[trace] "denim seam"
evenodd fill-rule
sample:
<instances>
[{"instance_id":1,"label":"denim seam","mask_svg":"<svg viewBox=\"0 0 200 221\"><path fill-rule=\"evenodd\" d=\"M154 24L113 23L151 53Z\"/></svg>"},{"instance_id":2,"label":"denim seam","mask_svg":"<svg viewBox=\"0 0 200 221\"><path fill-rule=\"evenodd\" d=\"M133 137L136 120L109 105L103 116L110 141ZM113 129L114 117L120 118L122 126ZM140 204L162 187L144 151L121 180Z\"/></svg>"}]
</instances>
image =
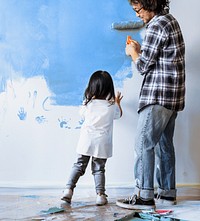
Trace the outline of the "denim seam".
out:
<instances>
[{"instance_id":1,"label":"denim seam","mask_svg":"<svg viewBox=\"0 0 200 221\"><path fill-rule=\"evenodd\" d=\"M140 168L142 176L139 178L141 178L140 185L139 189L145 189L143 188L144 184L144 175L143 170L144 170L142 162L143 162L143 148L139 148L141 149L141 155L140 164L141 164ZM153 106L150 106L150 108L148 110L147 118L145 122L144 129L142 131L142 146L144 146L144 135L146 132L147 125L149 121L150 116L150 112L152 111Z\"/></svg>"}]
</instances>

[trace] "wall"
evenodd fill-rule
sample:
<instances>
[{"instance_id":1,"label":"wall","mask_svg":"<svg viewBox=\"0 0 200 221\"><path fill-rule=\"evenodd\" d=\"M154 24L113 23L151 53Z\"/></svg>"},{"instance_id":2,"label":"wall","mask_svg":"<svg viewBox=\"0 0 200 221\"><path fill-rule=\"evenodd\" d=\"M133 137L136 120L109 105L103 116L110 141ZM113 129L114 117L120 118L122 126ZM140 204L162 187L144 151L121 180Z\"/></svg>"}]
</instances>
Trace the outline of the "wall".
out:
<instances>
[{"instance_id":1,"label":"wall","mask_svg":"<svg viewBox=\"0 0 200 221\"><path fill-rule=\"evenodd\" d=\"M71 1L60 0L56 1L44 0L36 0L32 2L26 0L18 1L10 0L6 1L0 0L0 46L1 50L0 71L0 186L64 186L72 165L76 158L76 146L80 131L81 123L78 113L78 107L81 103L84 89L91 73L98 69L106 69L112 74L116 89L121 91L124 96L122 104L124 111L123 117L114 123L114 156L108 160L106 169L107 185L122 186L133 186L134 138L137 121L137 111L139 89L142 79L124 53L124 48L126 37L129 33L134 38L141 42L144 30L124 31L111 30L111 23L118 21L128 21L137 19L127 1L122 3L118 0L112 1L101 1L96 4L93 0L88 0L83 3L81 0ZM177 158L177 183L182 184L200 184L200 178L199 172L200 164L198 159L199 153L199 146L198 142L200 115L200 104L197 97L199 92L198 61L198 50L196 46L200 43L198 37L199 30L192 27L198 27L194 12L196 8L194 7L190 18L185 16L187 6L183 7L186 2L171 2L171 11L178 19L183 30L187 50L186 56L187 86L186 109L180 113L177 121L175 139ZM80 179L79 186L94 185L89 166L85 176ZM179 10L180 6L184 10Z\"/></svg>"},{"instance_id":2,"label":"wall","mask_svg":"<svg viewBox=\"0 0 200 221\"><path fill-rule=\"evenodd\" d=\"M180 114L176 129L176 143L177 165L177 179L179 183L200 184L200 162L198 158L200 151L199 137L200 135L200 103L198 100L198 95L200 91L199 85L200 85L199 71L200 67L199 58L199 50L198 46L200 42L199 36L200 30L198 23L198 9L200 6L200 2L196 0L192 0L189 5L192 6L192 10L188 10L188 2L185 0L181 1L171 1L171 11L176 17L179 21L184 35L186 46L186 85L187 89L186 94L186 107L183 113Z\"/></svg>"}]
</instances>

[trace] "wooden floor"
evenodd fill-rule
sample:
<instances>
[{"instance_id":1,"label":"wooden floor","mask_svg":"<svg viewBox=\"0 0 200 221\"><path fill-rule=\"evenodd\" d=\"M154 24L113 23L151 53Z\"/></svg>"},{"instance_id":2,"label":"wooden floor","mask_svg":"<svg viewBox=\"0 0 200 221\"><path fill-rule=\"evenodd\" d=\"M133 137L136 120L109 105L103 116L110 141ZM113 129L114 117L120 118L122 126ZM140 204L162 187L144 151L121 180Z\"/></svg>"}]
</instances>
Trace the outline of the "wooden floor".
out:
<instances>
[{"instance_id":1,"label":"wooden floor","mask_svg":"<svg viewBox=\"0 0 200 221\"><path fill-rule=\"evenodd\" d=\"M60 199L62 193L62 189L31 189L9 188L0 188L0 220L4 221L23 220L58 220L65 221L63 220L76 221L88 220L101 221L126 220L135 220L133 219L126 219L123 217L133 217L135 211L120 208L114 204L117 199L125 198L133 194L133 189L129 188L107 188L108 199L109 203L105 206L95 206L95 199L96 199L94 190L85 188L77 188L75 190L73 200L71 205L64 204ZM178 189L178 203L174 206L168 207L161 205L156 205L157 209L170 209L174 211L167 217L176 218L182 220L187 220L200 221L200 188L194 187L183 187ZM56 213L49 214L54 211Z\"/></svg>"}]
</instances>

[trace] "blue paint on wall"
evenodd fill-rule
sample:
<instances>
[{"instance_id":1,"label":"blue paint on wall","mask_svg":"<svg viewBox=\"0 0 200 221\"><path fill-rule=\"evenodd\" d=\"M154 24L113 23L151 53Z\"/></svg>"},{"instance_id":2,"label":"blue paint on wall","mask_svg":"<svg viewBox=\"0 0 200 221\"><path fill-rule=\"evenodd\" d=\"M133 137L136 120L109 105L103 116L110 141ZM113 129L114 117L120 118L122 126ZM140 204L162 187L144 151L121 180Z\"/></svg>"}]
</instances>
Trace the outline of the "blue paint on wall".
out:
<instances>
[{"instance_id":1,"label":"blue paint on wall","mask_svg":"<svg viewBox=\"0 0 200 221\"><path fill-rule=\"evenodd\" d=\"M124 53L125 41L128 34L135 35L136 40L141 40L137 32L112 30L111 25L113 22L136 19L135 15L127 1L115 0L110 1L104 0L100 1L88 0L84 1L80 0L36 0L32 1L26 0L0 0L0 45L1 49L0 62L0 93L5 91L6 81L22 77L27 78L40 75L44 76L48 86L53 95L50 99L52 104L57 105L81 105L83 92L90 76L93 72L99 69L103 69L109 71L112 75L117 85L122 85L124 79L132 76L130 73L125 76L115 74L122 68L130 66L130 60L127 59ZM20 119L25 117L21 110L18 115Z\"/></svg>"}]
</instances>

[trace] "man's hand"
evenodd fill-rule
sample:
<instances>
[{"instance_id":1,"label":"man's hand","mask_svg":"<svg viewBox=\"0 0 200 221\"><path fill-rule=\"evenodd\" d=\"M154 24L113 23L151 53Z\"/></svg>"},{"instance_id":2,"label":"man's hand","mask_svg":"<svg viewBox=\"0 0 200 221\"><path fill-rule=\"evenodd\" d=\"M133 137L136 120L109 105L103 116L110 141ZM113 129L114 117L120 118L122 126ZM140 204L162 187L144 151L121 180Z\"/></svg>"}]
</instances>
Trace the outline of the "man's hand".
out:
<instances>
[{"instance_id":1,"label":"man's hand","mask_svg":"<svg viewBox=\"0 0 200 221\"><path fill-rule=\"evenodd\" d=\"M141 53L141 48L140 44L136 41L131 39L131 41L129 38L129 42L131 43L126 43L126 45L125 52L127 56L131 56L134 62L137 58L138 58L140 53Z\"/></svg>"}]
</instances>

